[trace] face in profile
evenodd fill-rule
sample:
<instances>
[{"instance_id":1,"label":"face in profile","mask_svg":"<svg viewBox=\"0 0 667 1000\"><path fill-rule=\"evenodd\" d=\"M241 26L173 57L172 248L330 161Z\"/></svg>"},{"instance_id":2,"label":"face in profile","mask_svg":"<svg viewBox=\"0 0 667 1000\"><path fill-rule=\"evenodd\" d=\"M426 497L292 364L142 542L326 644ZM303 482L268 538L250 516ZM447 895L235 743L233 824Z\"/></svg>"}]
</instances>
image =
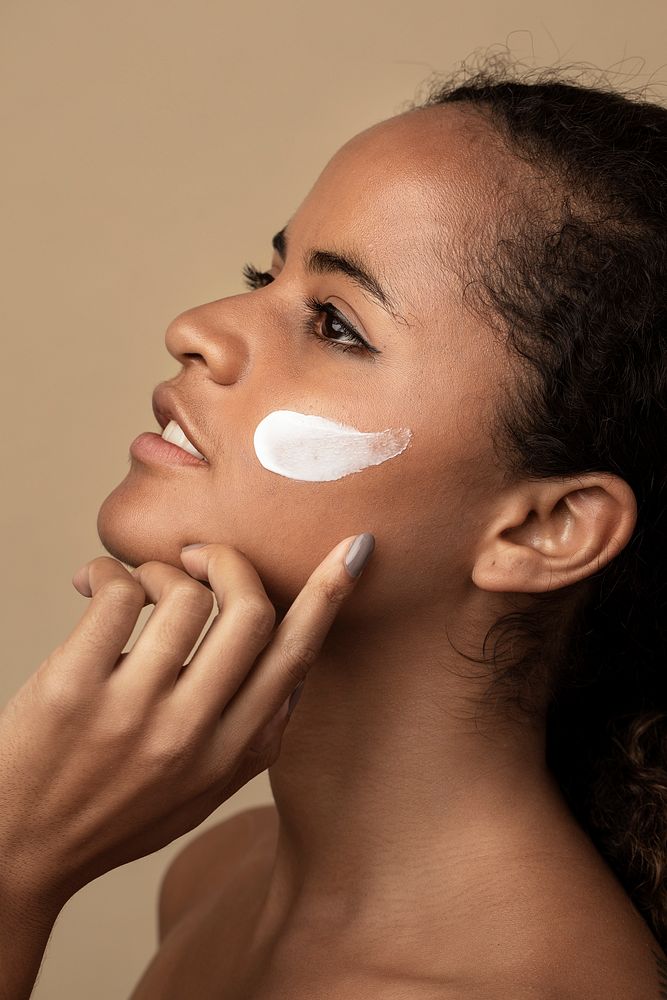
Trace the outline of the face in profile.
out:
<instances>
[{"instance_id":1,"label":"face in profile","mask_svg":"<svg viewBox=\"0 0 667 1000\"><path fill-rule=\"evenodd\" d=\"M490 209L490 181L482 174L476 136L455 109L423 109L385 121L354 137L336 153L274 243L272 260L252 290L192 308L175 318L166 331L166 347L182 368L164 388L206 462L185 464L131 455L128 474L103 502L98 519L99 536L110 554L133 566L154 558L180 567L180 547L192 542L222 542L236 547L251 560L276 608L288 608L320 560L345 536L372 530L377 542L374 586L341 611L341 618L413 609L468 584L475 539L503 474L492 448L490 429L506 361L491 332L463 308L458 272L467 236ZM273 234L267 233L267 256Z\"/></svg>"}]
</instances>

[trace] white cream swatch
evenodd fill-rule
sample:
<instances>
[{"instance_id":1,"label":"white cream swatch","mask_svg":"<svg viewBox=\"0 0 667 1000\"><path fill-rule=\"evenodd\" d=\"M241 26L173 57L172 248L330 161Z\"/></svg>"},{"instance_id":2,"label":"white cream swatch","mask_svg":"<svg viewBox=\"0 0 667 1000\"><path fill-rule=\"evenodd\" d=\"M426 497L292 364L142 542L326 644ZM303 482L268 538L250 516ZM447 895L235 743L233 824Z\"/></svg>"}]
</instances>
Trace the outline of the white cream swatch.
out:
<instances>
[{"instance_id":1,"label":"white cream swatch","mask_svg":"<svg viewBox=\"0 0 667 1000\"><path fill-rule=\"evenodd\" d=\"M257 457L264 468L287 478L308 481L332 481L381 463L404 452L412 435L410 429L386 430L375 432L363 432L316 415L310 415L288 410L275 410L264 417L255 430L253 442Z\"/></svg>"}]
</instances>

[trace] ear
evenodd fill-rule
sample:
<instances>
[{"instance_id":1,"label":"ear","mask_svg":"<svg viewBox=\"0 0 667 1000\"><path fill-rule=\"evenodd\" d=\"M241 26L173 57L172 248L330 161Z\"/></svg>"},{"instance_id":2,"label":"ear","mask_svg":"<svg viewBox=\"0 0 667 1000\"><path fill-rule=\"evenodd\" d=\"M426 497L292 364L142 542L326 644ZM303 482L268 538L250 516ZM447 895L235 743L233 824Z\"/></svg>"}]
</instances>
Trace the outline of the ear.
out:
<instances>
[{"instance_id":1,"label":"ear","mask_svg":"<svg viewBox=\"0 0 667 1000\"><path fill-rule=\"evenodd\" d=\"M500 495L494 507L494 516L479 543L472 572L473 583L482 590L508 592L544 592L571 585L599 571L628 544L636 523L637 505L633 491L623 479L611 473L589 473L574 477L521 481Z\"/></svg>"}]
</instances>

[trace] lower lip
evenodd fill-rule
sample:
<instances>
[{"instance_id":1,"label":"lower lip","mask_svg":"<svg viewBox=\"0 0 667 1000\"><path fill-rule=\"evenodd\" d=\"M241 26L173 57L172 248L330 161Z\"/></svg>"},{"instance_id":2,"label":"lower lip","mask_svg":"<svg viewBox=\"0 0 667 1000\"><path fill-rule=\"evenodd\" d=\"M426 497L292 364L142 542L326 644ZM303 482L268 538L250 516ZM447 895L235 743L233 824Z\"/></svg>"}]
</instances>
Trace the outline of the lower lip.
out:
<instances>
[{"instance_id":1,"label":"lower lip","mask_svg":"<svg viewBox=\"0 0 667 1000\"><path fill-rule=\"evenodd\" d=\"M142 461L153 463L164 463L202 467L207 468L209 463L193 455L170 442L165 441L161 436L153 432L144 432L131 442L129 451L132 456Z\"/></svg>"}]
</instances>

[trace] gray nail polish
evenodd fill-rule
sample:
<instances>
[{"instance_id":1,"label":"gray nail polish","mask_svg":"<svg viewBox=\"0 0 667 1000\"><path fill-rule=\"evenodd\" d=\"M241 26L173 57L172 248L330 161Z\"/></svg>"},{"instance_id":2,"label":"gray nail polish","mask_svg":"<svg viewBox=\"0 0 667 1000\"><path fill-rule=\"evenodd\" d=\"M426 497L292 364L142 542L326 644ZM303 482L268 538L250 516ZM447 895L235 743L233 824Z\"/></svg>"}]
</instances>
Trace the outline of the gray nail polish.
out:
<instances>
[{"instance_id":1,"label":"gray nail polish","mask_svg":"<svg viewBox=\"0 0 667 1000\"><path fill-rule=\"evenodd\" d=\"M356 537L354 541L352 542L345 559L345 565L350 575L356 578L360 575L375 547L375 539L372 533L366 532Z\"/></svg>"}]
</instances>

